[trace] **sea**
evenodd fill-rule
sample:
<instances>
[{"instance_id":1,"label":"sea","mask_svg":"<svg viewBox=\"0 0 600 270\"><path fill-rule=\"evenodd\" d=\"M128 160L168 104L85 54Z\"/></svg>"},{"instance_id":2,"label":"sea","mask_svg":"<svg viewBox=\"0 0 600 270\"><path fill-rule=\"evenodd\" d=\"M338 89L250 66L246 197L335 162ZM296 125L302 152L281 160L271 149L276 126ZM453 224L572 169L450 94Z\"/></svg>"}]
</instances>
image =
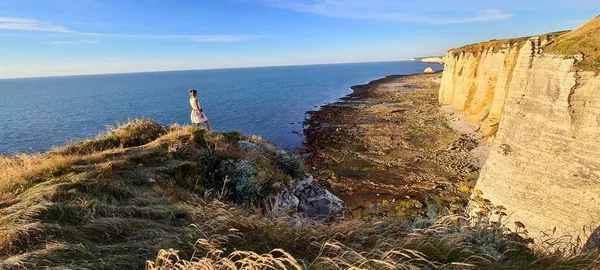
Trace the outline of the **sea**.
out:
<instances>
[{"instance_id":1,"label":"sea","mask_svg":"<svg viewBox=\"0 0 600 270\"><path fill-rule=\"evenodd\" d=\"M152 119L164 125L177 123L183 125L190 124L189 89L197 89L199 101L211 123L214 131L235 131L259 135L274 142L280 147L295 150L303 145L303 123L308 111L318 110L320 106L333 102L350 93L353 85L362 84L389 75L422 73L425 68L430 66L437 70L443 69L441 65L409 61L390 62L337 64L273 67L157 72L9 79L0 79L0 155L9 155L20 153L44 152L54 147L64 146L69 140L93 138L106 130L106 125L114 124L136 118Z\"/></svg>"}]
</instances>

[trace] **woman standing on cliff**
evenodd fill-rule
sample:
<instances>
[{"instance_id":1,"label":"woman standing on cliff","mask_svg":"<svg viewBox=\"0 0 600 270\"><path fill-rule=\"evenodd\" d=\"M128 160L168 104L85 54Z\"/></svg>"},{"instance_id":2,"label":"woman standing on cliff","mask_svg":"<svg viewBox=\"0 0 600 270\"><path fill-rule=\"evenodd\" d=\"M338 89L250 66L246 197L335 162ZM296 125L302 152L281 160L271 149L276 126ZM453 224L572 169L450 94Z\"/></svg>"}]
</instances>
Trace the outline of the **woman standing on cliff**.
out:
<instances>
[{"instance_id":1,"label":"woman standing on cliff","mask_svg":"<svg viewBox=\"0 0 600 270\"><path fill-rule=\"evenodd\" d=\"M190 104L192 108L191 116L191 120L193 124L194 123L196 127L200 126L200 123L204 122L209 133L211 132L211 128L209 120L203 112L202 108L200 106L199 102L197 98L197 90L192 89L192 90L188 91L190 92Z\"/></svg>"}]
</instances>

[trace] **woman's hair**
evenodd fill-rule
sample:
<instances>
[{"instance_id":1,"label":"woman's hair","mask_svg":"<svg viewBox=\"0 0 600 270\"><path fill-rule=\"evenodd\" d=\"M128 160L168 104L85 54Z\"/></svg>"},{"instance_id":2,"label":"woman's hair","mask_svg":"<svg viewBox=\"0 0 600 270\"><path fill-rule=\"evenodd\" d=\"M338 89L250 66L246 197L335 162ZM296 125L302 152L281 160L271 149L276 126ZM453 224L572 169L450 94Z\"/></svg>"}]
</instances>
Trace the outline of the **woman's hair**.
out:
<instances>
[{"instance_id":1,"label":"woman's hair","mask_svg":"<svg viewBox=\"0 0 600 270\"><path fill-rule=\"evenodd\" d=\"M197 94L197 90L191 89L192 90L188 91L194 95L195 95Z\"/></svg>"}]
</instances>

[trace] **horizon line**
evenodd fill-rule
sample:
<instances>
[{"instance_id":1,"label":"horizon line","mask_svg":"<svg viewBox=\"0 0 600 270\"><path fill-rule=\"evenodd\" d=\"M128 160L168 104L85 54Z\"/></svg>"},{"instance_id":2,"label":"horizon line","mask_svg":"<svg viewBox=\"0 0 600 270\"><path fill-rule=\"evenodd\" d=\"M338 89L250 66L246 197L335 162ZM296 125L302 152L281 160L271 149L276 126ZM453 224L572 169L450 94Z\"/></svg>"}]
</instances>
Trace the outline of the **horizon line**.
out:
<instances>
[{"instance_id":1,"label":"horizon line","mask_svg":"<svg viewBox=\"0 0 600 270\"><path fill-rule=\"evenodd\" d=\"M0 77L0 80L28 79L43 78L70 77L81 76L113 75L124 74L156 73L161 72L195 71L210 70L246 69L253 68L285 67L305 66L324 65L347 64L374 63L399 62L416 62L410 59L420 59L426 57L416 57L414 58L395 60L371 61L345 62L317 63L297 64L269 65L265 65L232 67L210 68L186 69L161 70L147 71L116 72L104 73L75 74L39 76L11 77ZM435 64L433 63L427 63L430 64Z\"/></svg>"}]
</instances>

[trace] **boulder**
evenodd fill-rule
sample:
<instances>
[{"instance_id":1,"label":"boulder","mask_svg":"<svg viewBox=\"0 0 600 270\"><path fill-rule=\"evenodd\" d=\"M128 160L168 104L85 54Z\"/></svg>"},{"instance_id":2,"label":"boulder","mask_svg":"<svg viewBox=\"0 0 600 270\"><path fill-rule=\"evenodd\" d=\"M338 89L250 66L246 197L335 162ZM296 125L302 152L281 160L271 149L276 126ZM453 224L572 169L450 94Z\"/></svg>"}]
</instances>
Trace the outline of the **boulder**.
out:
<instances>
[{"instance_id":1,"label":"boulder","mask_svg":"<svg viewBox=\"0 0 600 270\"><path fill-rule=\"evenodd\" d=\"M434 73L434 72L433 68L429 67L427 67L424 71L425 74L430 74Z\"/></svg>"},{"instance_id":2,"label":"boulder","mask_svg":"<svg viewBox=\"0 0 600 270\"><path fill-rule=\"evenodd\" d=\"M298 210L304 213L307 218L318 219L343 218L344 210L345 207L344 202L324 188L315 183L311 175L307 175L304 179L295 183L294 195L299 199Z\"/></svg>"},{"instance_id":3,"label":"boulder","mask_svg":"<svg viewBox=\"0 0 600 270\"><path fill-rule=\"evenodd\" d=\"M299 204L299 200L297 197L290 193L288 189L284 189L283 191L278 194L274 197L274 202L272 208L272 214L275 216L288 216L292 213L296 212Z\"/></svg>"}]
</instances>

